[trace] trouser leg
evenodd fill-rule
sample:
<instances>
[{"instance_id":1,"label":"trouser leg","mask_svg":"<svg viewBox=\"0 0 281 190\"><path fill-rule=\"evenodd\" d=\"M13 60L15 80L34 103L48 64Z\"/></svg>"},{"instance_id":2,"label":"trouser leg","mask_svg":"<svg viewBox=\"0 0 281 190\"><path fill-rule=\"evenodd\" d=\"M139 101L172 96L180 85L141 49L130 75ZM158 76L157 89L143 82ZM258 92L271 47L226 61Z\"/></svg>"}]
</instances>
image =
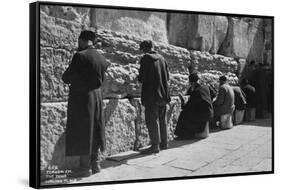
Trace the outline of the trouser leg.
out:
<instances>
[{"instance_id":1,"label":"trouser leg","mask_svg":"<svg viewBox=\"0 0 281 190\"><path fill-rule=\"evenodd\" d=\"M80 167L81 169L86 170L90 169L91 163L91 156L89 155L81 155L80 158Z\"/></svg>"},{"instance_id":2,"label":"trouser leg","mask_svg":"<svg viewBox=\"0 0 281 190\"><path fill-rule=\"evenodd\" d=\"M92 151L91 159L91 163L96 162L100 161L99 160L99 148L95 147L94 147Z\"/></svg>"},{"instance_id":3,"label":"trouser leg","mask_svg":"<svg viewBox=\"0 0 281 190\"><path fill-rule=\"evenodd\" d=\"M152 146L158 146L160 142L160 132L159 127L157 121L159 117L158 114L157 106L151 105L145 107L145 119L149 134Z\"/></svg>"},{"instance_id":4,"label":"trouser leg","mask_svg":"<svg viewBox=\"0 0 281 190\"><path fill-rule=\"evenodd\" d=\"M220 116L214 116L210 121L210 128L217 128L218 126L217 127L217 122L220 121Z\"/></svg>"},{"instance_id":5,"label":"trouser leg","mask_svg":"<svg viewBox=\"0 0 281 190\"><path fill-rule=\"evenodd\" d=\"M100 172L101 168L100 166L99 153L99 149L100 148L96 147L94 149L93 147L91 161L92 174L94 174Z\"/></svg>"},{"instance_id":6,"label":"trouser leg","mask_svg":"<svg viewBox=\"0 0 281 190\"><path fill-rule=\"evenodd\" d=\"M167 144L168 138L167 134L168 132L167 128L166 115L166 105L162 106L160 106L158 111L159 115L159 120L160 132L161 142L161 146L166 146Z\"/></svg>"},{"instance_id":7,"label":"trouser leg","mask_svg":"<svg viewBox=\"0 0 281 190\"><path fill-rule=\"evenodd\" d=\"M99 152L100 148L102 143L101 144L101 139L100 132L98 128L94 128L93 139L93 143L91 155L91 164L92 174L94 174L100 172L100 167Z\"/></svg>"}]
</instances>

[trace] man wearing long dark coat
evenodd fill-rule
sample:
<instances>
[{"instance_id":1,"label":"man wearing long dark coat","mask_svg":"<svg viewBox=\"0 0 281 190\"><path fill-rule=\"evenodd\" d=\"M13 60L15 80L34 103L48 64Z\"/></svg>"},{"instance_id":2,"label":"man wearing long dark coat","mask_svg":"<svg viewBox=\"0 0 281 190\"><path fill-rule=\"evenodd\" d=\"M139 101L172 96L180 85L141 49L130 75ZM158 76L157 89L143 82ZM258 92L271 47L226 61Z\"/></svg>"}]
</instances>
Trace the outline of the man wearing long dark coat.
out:
<instances>
[{"instance_id":1,"label":"man wearing long dark coat","mask_svg":"<svg viewBox=\"0 0 281 190\"><path fill-rule=\"evenodd\" d=\"M71 63L62 76L63 81L67 84L70 84L67 115L66 140L66 156L80 156L80 170L76 174L81 177L90 175L99 172L100 168L98 160L98 154L99 150L104 151L105 149L105 133L102 106L102 93L100 88L104 80L104 75L107 67L107 63L104 57L101 55L94 49L93 44L95 40L95 33L91 31L81 31L78 41L78 51L74 56Z\"/></svg>"},{"instance_id":2,"label":"man wearing long dark coat","mask_svg":"<svg viewBox=\"0 0 281 190\"><path fill-rule=\"evenodd\" d=\"M243 79L241 82L241 88L244 93L245 93L246 97L246 103L247 101L245 119L246 121L250 121L255 119L255 115L256 99L256 92L255 88L251 85L249 83L248 79Z\"/></svg>"},{"instance_id":3,"label":"man wearing long dark coat","mask_svg":"<svg viewBox=\"0 0 281 190\"><path fill-rule=\"evenodd\" d=\"M191 82L191 86L186 94L191 96L190 97L187 103L184 103L182 96L180 96L182 103L182 110L179 117L175 131L175 135L177 136L176 140L187 139L194 138L195 137L204 131L207 123L213 116L213 109L211 97L209 88L206 86L198 83L199 77L197 72L190 74L189 79L190 84Z\"/></svg>"},{"instance_id":4,"label":"man wearing long dark coat","mask_svg":"<svg viewBox=\"0 0 281 190\"><path fill-rule=\"evenodd\" d=\"M267 74L264 68L264 65L260 63L259 64L255 69L251 75L251 77L249 80L251 85L255 87L256 93L256 117L259 118L265 118L267 115L267 111L268 107L267 100L268 86Z\"/></svg>"},{"instance_id":5,"label":"man wearing long dark coat","mask_svg":"<svg viewBox=\"0 0 281 190\"><path fill-rule=\"evenodd\" d=\"M138 79L142 84L141 100L143 105L145 106L145 119L149 134L151 142L151 147L142 151L141 153L146 154L158 153L162 149L167 149L167 135L166 112L166 105L170 100L168 89L168 84L169 76L167 63L163 57L152 49L152 42L149 40L144 40L140 45L140 50L142 50L144 54L140 61L140 66Z\"/></svg>"}]
</instances>

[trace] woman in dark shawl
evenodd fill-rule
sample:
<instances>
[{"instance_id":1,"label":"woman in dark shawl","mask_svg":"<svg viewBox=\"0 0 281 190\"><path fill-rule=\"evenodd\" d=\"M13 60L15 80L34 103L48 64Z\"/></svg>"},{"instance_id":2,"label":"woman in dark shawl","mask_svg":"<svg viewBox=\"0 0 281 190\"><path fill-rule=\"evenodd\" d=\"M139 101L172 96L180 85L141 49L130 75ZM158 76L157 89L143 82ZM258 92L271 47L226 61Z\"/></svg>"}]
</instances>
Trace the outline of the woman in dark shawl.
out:
<instances>
[{"instance_id":1,"label":"woman in dark shawl","mask_svg":"<svg viewBox=\"0 0 281 190\"><path fill-rule=\"evenodd\" d=\"M185 139L193 138L197 136L204 131L207 123L213 116L213 108L209 88L206 86L198 83L199 78L197 73L195 72L189 75L189 81L191 86L188 90L187 95L190 95L188 102L184 103L183 97L180 95L182 103L182 110L179 117L175 131L175 136L176 134L178 140Z\"/></svg>"}]
</instances>

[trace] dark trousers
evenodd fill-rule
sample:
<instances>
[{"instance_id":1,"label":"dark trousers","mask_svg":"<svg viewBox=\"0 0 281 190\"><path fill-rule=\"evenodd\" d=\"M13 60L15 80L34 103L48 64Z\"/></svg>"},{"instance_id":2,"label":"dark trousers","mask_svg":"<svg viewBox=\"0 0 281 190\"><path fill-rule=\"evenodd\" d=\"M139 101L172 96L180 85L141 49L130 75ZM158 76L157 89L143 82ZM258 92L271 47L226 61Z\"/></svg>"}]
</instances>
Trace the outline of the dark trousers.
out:
<instances>
[{"instance_id":1,"label":"dark trousers","mask_svg":"<svg viewBox=\"0 0 281 190\"><path fill-rule=\"evenodd\" d=\"M90 169L92 166L92 164L99 161L99 150L97 149L98 150L93 150L91 155L81 155L80 158L80 168L83 169Z\"/></svg>"},{"instance_id":2,"label":"dark trousers","mask_svg":"<svg viewBox=\"0 0 281 190\"><path fill-rule=\"evenodd\" d=\"M160 105L162 106L156 105L145 105L145 121L148 129L149 135L151 142L152 145L167 145L167 141L168 141L167 137L167 133L166 114L166 105Z\"/></svg>"},{"instance_id":3,"label":"dark trousers","mask_svg":"<svg viewBox=\"0 0 281 190\"><path fill-rule=\"evenodd\" d=\"M99 160L99 154L100 144L98 140L99 139L100 139L99 135L99 131L95 128L94 127L93 139L93 143L91 153L88 155L80 155L80 168L83 169L90 169L94 163L98 162Z\"/></svg>"}]
</instances>

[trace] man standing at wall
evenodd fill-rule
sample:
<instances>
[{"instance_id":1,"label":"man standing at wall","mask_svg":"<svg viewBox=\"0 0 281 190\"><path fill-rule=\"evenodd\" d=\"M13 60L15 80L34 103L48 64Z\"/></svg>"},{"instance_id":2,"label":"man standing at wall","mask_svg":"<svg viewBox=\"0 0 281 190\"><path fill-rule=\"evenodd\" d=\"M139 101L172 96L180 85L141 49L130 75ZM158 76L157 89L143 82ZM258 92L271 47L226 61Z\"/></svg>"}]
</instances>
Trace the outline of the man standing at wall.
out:
<instances>
[{"instance_id":1,"label":"man standing at wall","mask_svg":"<svg viewBox=\"0 0 281 190\"><path fill-rule=\"evenodd\" d=\"M90 30L81 31L78 41L78 51L74 56L71 63L61 78L66 84L70 84L67 115L66 138L66 156L80 156L80 167L78 171L72 173L72 177L85 177L100 171L100 166L98 160L98 154L99 150L104 151L105 149L105 136L103 116L102 105L102 93L100 88L104 79L104 74L108 65L105 58L96 51L93 46L95 40L96 34Z\"/></svg>"},{"instance_id":2,"label":"man standing at wall","mask_svg":"<svg viewBox=\"0 0 281 190\"><path fill-rule=\"evenodd\" d=\"M144 54L140 61L140 66L138 79L142 84L141 101L145 108L145 120L148 130L151 142L151 147L140 152L143 154L147 154L158 153L162 149L167 149L167 135L166 112L166 104L170 102L170 98L168 90L168 84L169 76L167 64L164 58L159 54L153 51L152 41L146 40L140 43L140 49Z\"/></svg>"},{"instance_id":3,"label":"man standing at wall","mask_svg":"<svg viewBox=\"0 0 281 190\"><path fill-rule=\"evenodd\" d=\"M255 116L256 108L255 109L256 103L256 92L255 88L251 85L250 85L248 80L247 79L243 79L241 82L241 88L244 93L245 93L246 97L246 103L247 101L245 116L245 120L247 121L251 121L255 120Z\"/></svg>"}]
</instances>

